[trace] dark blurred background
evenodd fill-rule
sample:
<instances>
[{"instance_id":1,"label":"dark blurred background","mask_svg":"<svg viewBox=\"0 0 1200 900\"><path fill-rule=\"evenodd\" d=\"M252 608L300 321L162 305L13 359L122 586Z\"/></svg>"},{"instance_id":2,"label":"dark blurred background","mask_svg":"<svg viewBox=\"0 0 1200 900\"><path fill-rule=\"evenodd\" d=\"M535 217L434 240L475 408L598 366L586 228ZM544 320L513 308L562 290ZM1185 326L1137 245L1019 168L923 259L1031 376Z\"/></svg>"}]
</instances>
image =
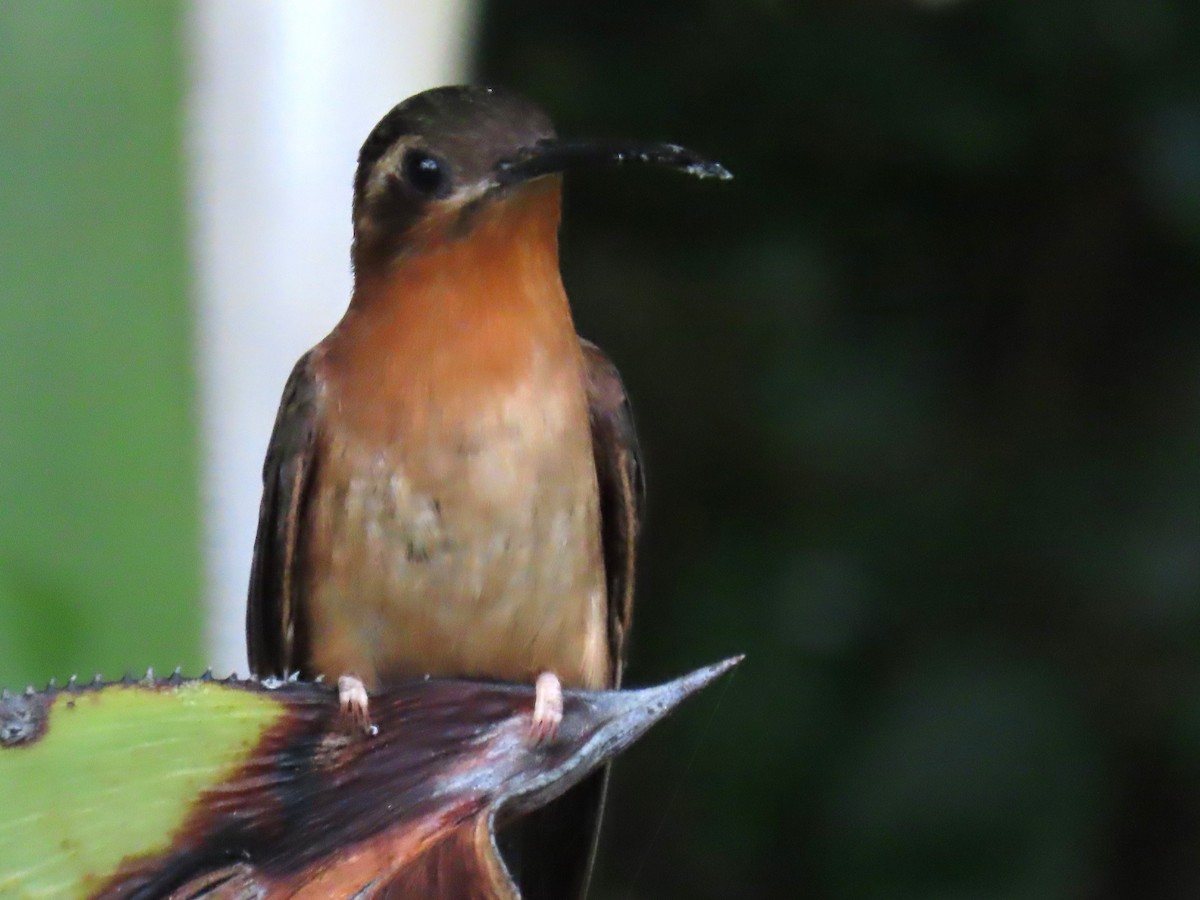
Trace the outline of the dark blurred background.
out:
<instances>
[{"instance_id":1,"label":"dark blurred background","mask_svg":"<svg viewBox=\"0 0 1200 900\"><path fill-rule=\"evenodd\" d=\"M581 331L607 349L621 368L637 411L648 473L649 503L629 682L647 683L744 651L742 667L637 746L617 765L596 898L1186 898L1200 896L1200 146L1200 5L1152 0L741 2L495 0L479 7L475 79L511 86L543 104L564 134L671 139L712 155L737 174L730 184L697 183L655 171L585 172L568 183L562 265ZM80 4L62 33L88 18L93 37L76 45L0 8L0 237L0 615L0 672L9 683L86 664L201 664L196 425L181 397L191 396L186 308L145 318L187 268L182 207L152 188L182 169L181 125L146 127L126 87L155 84L146 103L170 110L183 101L184 82L167 49L183 38L179 6L123 4L123 25L96 4ZM60 425L74 408L109 410L108 428L83 434ZM28 118L33 90L65 101L51 125ZM108 187L125 200L100 212L91 193ZM74 361L67 388L48 388L66 357ZM88 361L96 346L121 359L108 369ZM54 206L36 190L47 181L64 186ZM83 320L61 298L85 297Z\"/></svg>"},{"instance_id":2,"label":"dark blurred background","mask_svg":"<svg viewBox=\"0 0 1200 900\"><path fill-rule=\"evenodd\" d=\"M1149 0L883 3L685 2L578 4L507 0L486 6L478 77L517 88L545 104L562 132L671 139L713 154L737 174L729 185L683 183L650 171L585 175L568 185L562 266L580 328L616 358L635 404L648 467L649 507L630 681L650 681L738 651L749 655L738 673L618 765L602 882L612 897L1200 897L1200 91L1200 6Z\"/></svg>"}]
</instances>

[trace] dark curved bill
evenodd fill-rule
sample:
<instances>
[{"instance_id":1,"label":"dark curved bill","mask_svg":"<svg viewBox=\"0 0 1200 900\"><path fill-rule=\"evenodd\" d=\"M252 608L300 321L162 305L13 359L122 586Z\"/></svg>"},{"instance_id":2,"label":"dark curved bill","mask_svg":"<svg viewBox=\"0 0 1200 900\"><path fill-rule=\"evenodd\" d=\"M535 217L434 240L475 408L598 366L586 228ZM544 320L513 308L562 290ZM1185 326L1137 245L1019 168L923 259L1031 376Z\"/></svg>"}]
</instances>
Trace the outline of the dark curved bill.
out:
<instances>
[{"instance_id":1,"label":"dark curved bill","mask_svg":"<svg viewBox=\"0 0 1200 900\"><path fill-rule=\"evenodd\" d=\"M704 158L681 146L663 143L646 143L612 140L545 140L498 164L495 177L499 184L507 185L574 168L611 165L642 164L666 167L700 178L731 179L733 175L719 163Z\"/></svg>"}]
</instances>

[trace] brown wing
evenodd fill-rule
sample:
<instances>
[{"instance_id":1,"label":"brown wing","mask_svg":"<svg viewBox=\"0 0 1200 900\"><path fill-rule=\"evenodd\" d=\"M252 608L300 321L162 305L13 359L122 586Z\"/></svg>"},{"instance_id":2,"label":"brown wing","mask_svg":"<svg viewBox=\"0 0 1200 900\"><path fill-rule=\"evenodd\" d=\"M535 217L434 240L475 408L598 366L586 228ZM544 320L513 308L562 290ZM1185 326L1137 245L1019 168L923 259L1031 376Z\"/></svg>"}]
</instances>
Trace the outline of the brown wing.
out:
<instances>
[{"instance_id":1,"label":"brown wing","mask_svg":"<svg viewBox=\"0 0 1200 900\"><path fill-rule=\"evenodd\" d=\"M587 380L592 439L599 486L603 549L608 593L609 647L612 661L611 684L619 688L625 660L627 632L631 626L637 539L644 508L644 481L639 447L630 403L616 367L596 345L581 339Z\"/></svg>"},{"instance_id":2,"label":"brown wing","mask_svg":"<svg viewBox=\"0 0 1200 900\"><path fill-rule=\"evenodd\" d=\"M303 614L303 599L299 595L299 537L314 470L316 423L316 384L309 365L311 353L299 359L286 384L263 467L263 491L249 587L246 626L250 670L256 675L284 677L302 667L307 644L306 625Z\"/></svg>"}]
</instances>

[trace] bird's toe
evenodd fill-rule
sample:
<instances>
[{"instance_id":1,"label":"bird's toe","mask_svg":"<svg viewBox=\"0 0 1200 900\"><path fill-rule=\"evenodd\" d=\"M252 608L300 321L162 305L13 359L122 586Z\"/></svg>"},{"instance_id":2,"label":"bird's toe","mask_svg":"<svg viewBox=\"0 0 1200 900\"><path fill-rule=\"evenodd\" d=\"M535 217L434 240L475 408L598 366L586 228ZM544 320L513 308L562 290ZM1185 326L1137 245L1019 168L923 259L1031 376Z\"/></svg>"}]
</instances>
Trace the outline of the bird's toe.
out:
<instances>
[{"instance_id":1,"label":"bird's toe","mask_svg":"<svg viewBox=\"0 0 1200 900\"><path fill-rule=\"evenodd\" d=\"M378 730L370 721L368 696L364 683L358 678L352 675L341 675L338 680L338 695L340 708L343 716L351 725L354 730L369 736L376 734Z\"/></svg>"},{"instance_id":2,"label":"bird's toe","mask_svg":"<svg viewBox=\"0 0 1200 900\"><path fill-rule=\"evenodd\" d=\"M540 745L554 740L562 723L564 703L561 682L553 672L543 672L538 678L535 684L535 701L531 720L530 739L534 745Z\"/></svg>"}]
</instances>

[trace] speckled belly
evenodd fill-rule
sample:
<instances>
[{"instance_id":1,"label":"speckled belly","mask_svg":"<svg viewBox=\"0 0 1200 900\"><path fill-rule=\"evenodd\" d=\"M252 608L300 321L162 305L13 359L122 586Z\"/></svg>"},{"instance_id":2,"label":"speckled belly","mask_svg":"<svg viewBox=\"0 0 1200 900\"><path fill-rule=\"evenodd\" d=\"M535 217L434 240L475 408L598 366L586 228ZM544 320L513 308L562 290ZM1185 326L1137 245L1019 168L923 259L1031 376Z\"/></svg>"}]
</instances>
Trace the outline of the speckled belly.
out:
<instances>
[{"instance_id":1,"label":"speckled belly","mask_svg":"<svg viewBox=\"0 0 1200 900\"><path fill-rule=\"evenodd\" d=\"M310 509L306 561L313 667L328 676L355 673L368 684L425 674L532 681L540 671L553 670L568 685L602 687L608 678L607 637L596 480L586 417L577 427L548 427L544 414L527 429L506 426L492 435L466 434L419 448L398 441L385 452L370 452L352 437L325 442Z\"/></svg>"}]
</instances>

